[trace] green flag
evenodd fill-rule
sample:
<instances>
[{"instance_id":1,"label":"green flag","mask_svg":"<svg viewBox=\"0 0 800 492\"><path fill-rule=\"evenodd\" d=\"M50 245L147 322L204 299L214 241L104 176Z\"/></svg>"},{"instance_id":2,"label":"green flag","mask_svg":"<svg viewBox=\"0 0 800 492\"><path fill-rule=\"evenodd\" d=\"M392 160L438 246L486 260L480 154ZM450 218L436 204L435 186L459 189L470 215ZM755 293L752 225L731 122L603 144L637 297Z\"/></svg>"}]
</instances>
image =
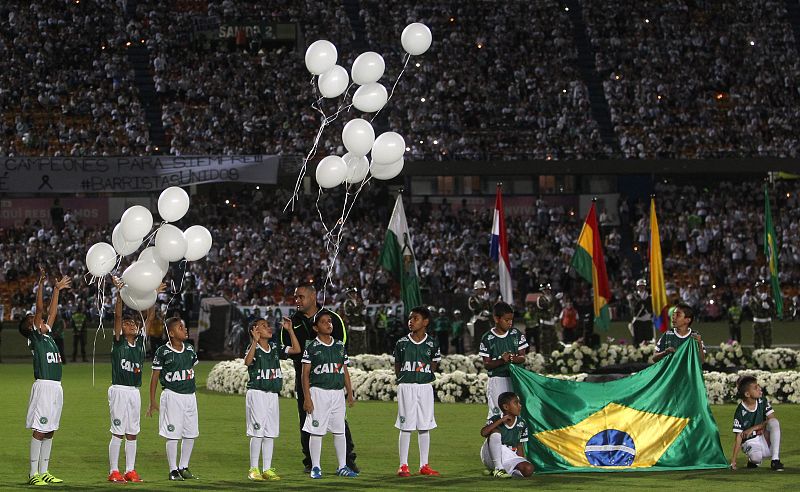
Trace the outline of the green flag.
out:
<instances>
[{"instance_id":1,"label":"green flag","mask_svg":"<svg viewBox=\"0 0 800 492\"><path fill-rule=\"evenodd\" d=\"M523 403L523 417L530 428L530 437L526 445L526 454L538 473L634 471L654 471L726 468L728 463L721 447L719 432L708 404L697 343L683 343L676 352L639 373L618 380L601 383L567 381L541 376L512 364L511 373L514 389Z\"/></svg>"},{"instance_id":2,"label":"green flag","mask_svg":"<svg viewBox=\"0 0 800 492\"><path fill-rule=\"evenodd\" d=\"M768 262L771 287L776 309L776 314L779 319L783 319L783 296L780 288L778 255L777 237L771 217L770 201L767 186L765 183L765 224L764 253Z\"/></svg>"},{"instance_id":3,"label":"green flag","mask_svg":"<svg viewBox=\"0 0 800 492\"><path fill-rule=\"evenodd\" d=\"M383 268L387 270L398 282L401 288L401 295L404 306L404 312L408 313L412 308L422 305L416 262L401 195L398 195L386 234L384 243L380 254L379 261Z\"/></svg>"}]
</instances>

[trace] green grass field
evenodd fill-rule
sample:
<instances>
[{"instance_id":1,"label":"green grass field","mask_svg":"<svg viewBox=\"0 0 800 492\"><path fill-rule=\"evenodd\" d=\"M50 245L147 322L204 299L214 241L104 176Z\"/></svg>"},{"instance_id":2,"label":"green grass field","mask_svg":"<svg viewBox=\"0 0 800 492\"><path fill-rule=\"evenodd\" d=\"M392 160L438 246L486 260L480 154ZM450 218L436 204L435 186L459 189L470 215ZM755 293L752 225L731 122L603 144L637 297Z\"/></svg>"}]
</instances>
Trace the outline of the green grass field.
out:
<instances>
[{"instance_id":1,"label":"green grass field","mask_svg":"<svg viewBox=\"0 0 800 492\"><path fill-rule=\"evenodd\" d=\"M65 404L60 428L55 437L50 469L66 483L54 487L65 490L106 490L120 488L143 490L160 490L174 487L198 490L267 489L343 489L347 488L416 489L435 486L439 489L486 490L531 488L561 490L594 490L662 488L670 487L699 490L728 490L756 485L771 490L796 489L800 474L800 407L793 405L777 406L776 411L782 423L782 460L788 469L781 474L766 469L730 471L722 470L692 472L567 474L536 476L529 480L505 480L500 483L482 475L478 453L482 440L478 433L485 419L485 405L437 404L436 417L439 427L432 434L431 465L443 474L439 478L418 477L401 479L393 475L397 467L397 431L393 428L397 405L383 402L360 402L348 413L362 471L362 477L349 479L327 476L322 480L312 482L302 471L295 401L281 400L281 436L276 443L273 463L284 480L276 483L252 483L246 480L248 465L248 442L244 434L244 398L199 390L198 397L201 435L196 442L190 468L202 479L194 483L166 481L167 469L163 439L157 435L157 418L143 418L138 450L137 468L146 483L115 485L105 481L108 472L107 447L109 440L107 394L110 369L105 362L96 368L96 386L92 386L91 364L68 364L64 369ZM0 364L0 437L0 490L26 488L30 432L23 427L32 378L30 363ZM733 405L711 407L717 422L721 424L723 449L729 454L733 436L729 431ZM326 437L323 444L323 472L331 473L335 467L331 437ZM203 362L197 368L198 383L202 388L213 362ZM410 463L413 470L417 463L416 439L412 439ZM147 405L147 395L143 391L143 408ZM124 452L119 461L124 464Z\"/></svg>"}]
</instances>

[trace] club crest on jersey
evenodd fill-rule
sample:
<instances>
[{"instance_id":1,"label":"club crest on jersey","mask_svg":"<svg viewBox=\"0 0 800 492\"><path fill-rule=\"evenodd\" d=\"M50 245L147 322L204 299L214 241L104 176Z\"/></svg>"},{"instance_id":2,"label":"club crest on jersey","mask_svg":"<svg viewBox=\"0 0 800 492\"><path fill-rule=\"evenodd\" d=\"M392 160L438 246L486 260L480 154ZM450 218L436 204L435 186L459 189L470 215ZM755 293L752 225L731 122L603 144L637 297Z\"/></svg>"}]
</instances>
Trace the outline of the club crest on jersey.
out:
<instances>
[{"instance_id":1,"label":"club crest on jersey","mask_svg":"<svg viewBox=\"0 0 800 492\"><path fill-rule=\"evenodd\" d=\"M312 420L312 426L315 427L319 427L319 422L316 420Z\"/></svg>"},{"instance_id":2,"label":"club crest on jersey","mask_svg":"<svg viewBox=\"0 0 800 492\"><path fill-rule=\"evenodd\" d=\"M41 417L39 420L40 424L47 424L48 420L47 417Z\"/></svg>"},{"instance_id":3,"label":"club crest on jersey","mask_svg":"<svg viewBox=\"0 0 800 492\"><path fill-rule=\"evenodd\" d=\"M138 362L129 361L123 358L120 363L121 369L125 371L130 372L137 374L141 373L141 366Z\"/></svg>"},{"instance_id":4,"label":"club crest on jersey","mask_svg":"<svg viewBox=\"0 0 800 492\"><path fill-rule=\"evenodd\" d=\"M260 430L261 427L259 423L255 423L253 424L254 430Z\"/></svg>"},{"instance_id":5,"label":"club crest on jersey","mask_svg":"<svg viewBox=\"0 0 800 492\"><path fill-rule=\"evenodd\" d=\"M407 372L411 372L432 373L431 365L423 362L417 361L406 361L401 368L401 371Z\"/></svg>"},{"instance_id":6,"label":"club crest on jersey","mask_svg":"<svg viewBox=\"0 0 800 492\"><path fill-rule=\"evenodd\" d=\"M165 380L168 382L174 382L192 380L194 379L194 373L193 369L187 369L170 372L165 373Z\"/></svg>"},{"instance_id":7,"label":"club crest on jersey","mask_svg":"<svg viewBox=\"0 0 800 492\"><path fill-rule=\"evenodd\" d=\"M113 419L113 425L118 426L122 425L121 424L121 420L119 419Z\"/></svg>"},{"instance_id":8,"label":"club crest on jersey","mask_svg":"<svg viewBox=\"0 0 800 492\"><path fill-rule=\"evenodd\" d=\"M175 426L173 424L169 424L167 427L167 429L169 432L173 432L175 430Z\"/></svg>"},{"instance_id":9,"label":"club crest on jersey","mask_svg":"<svg viewBox=\"0 0 800 492\"><path fill-rule=\"evenodd\" d=\"M340 363L324 363L313 368L314 374L344 374L344 364Z\"/></svg>"}]
</instances>

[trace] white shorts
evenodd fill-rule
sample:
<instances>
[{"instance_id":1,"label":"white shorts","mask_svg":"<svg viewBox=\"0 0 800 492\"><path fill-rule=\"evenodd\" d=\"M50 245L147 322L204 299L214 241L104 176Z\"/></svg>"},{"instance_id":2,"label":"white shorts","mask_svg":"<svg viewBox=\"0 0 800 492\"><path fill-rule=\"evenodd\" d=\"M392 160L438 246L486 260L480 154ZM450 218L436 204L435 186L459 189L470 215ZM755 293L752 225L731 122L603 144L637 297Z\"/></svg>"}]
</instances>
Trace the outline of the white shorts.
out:
<instances>
[{"instance_id":1,"label":"white shorts","mask_svg":"<svg viewBox=\"0 0 800 492\"><path fill-rule=\"evenodd\" d=\"M498 399L501 394L505 392L512 392L513 390L511 379L510 377L489 377L486 390L487 402L489 408L488 417L502 414L498 404Z\"/></svg>"},{"instance_id":2,"label":"white shorts","mask_svg":"<svg viewBox=\"0 0 800 492\"><path fill-rule=\"evenodd\" d=\"M518 456L509 446L501 445L501 467L509 474L511 474L518 464L529 461L526 458ZM494 461L489 450L488 442L485 440L481 448L481 459L485 467L490 470L494 470Z\"/></svg>"},{"instance_id":3,"label":"white shorts","mask_svg":"<svg viewBox=\"0 0 800 492\"><path fill-rule=\"evenodd\" d=\"M60 381L46 380L36 380L33 384L31 390L25 427L42 433L46 433L58 430L63 406L63 390Z\"/></svg>"},{"instance_id":4,"label":"white shorts","mask_svg":"<svg viewBox=\"0 0 800 492\"><path fill-rule=\"evenodd\" d=\"M328 390L315 387L310 387L310 394L314 409L312 413L307 414L305 422L302 430L310 434L321 436L329 432L336 434L341 434L345 432L345 401L344 390Z\"/></svg>"},{"instance_id":5,"label":"white shorts","mask_svg":"<svg viewBox=\"0 0 800 492\"><path fill-rule=\"evenodd\" d=\"M277 393L254 389L248 389L246 393L246 435L249 437L262 437L277 438L279 435L279 401Z\"/></svg>"},{"instance_id":6,"label":"white shorts","mask_svg":"<svg viewBox=\"0 0 800 492\"><path fill-rule=\"evenodd\" d=\"M159 434L168 439L195 438L199 436L198 412L195 394L180 394L167 389L162 391L160 398L159 425Z\"/></svg>"},{"instance_id":7,"label":"white shorts","mask_svg":"<svg viewBox=\"0 0 800 492\"><path fill-rule=\"evenodd\" d=\"M748 457L749 461L759 465L763 459L770 460L772 455L769 445L763 435L750 439L742 443L742 450Z\"/></svg>"},{"instance_id":8,"label":"white shorts","mask_svg":"<svg viewBox=\"0 0 800 492\"><path fill-rule=\"evenodd\" d=\"M434 416L434 392L431 384L400 383L397 387L398 415L396 420L395 427L404 431L423 430L429 430L437 427Z\"/></svg>"},{"instance_id":9,"label":"white shorts","mask_svg":"<svg viewBox=\"0 0 800 492\"><path fill-rule=\"evenodd\" d=\"M108 390L108 397L111 423L110 432L116 435L137 435L140 431L141 401L140 391L138 387L122 385L112 385Z\"/></svg>"}]
</instances>

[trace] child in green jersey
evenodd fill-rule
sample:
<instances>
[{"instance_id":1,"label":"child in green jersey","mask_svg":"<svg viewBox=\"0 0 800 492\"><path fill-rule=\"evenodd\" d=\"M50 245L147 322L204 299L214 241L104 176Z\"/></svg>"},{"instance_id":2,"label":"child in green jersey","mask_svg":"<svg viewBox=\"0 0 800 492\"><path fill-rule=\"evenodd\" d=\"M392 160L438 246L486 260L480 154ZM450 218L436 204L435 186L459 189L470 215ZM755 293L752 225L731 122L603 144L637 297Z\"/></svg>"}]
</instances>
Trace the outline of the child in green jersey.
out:
<instances>
[{"instance_id":1,"label":"child in green jersey","mask_svg":"<svg viewBox=\"0 0 800 492\"><path fill-rule=\"evenodd\" d=\"M394 353L397 382L398 414L395 426L400 430L399 441L400 467L396 475L407 478L411 475L407 464L411 435L415 429L418 433L420 460L419 474L438 477L439 473L431 468L428 463L430 443L430 430L436 427L434 416L434 394L432 384L441 356L438 340L426 334L431 318L430 310L420 305L410 311L408 325L410 333L397 341Z\"/></svg>"},{"instance_id":2,"label":"child in green jersey","mask_svg":"<svg viewBox=\"0 0 800 492\"><path fill-rule=\"evenodd\" d=\"M694 311L689 305L681 303L676 305L671 316L671 321L672 329L664 333L659 339L656 344L656 352L653 358L654 362L657 362L668 355L674 353L678 347L687 341L692 339L698 342L700 361L701 365L705 356L705 350L700 333L692 330L691 325L693 321Z\"/></svg>"},{"instance_id":3,"label":"child in green jersey","mask_svg":"<svg viewBox=\"0 0 800 492\"><path fill-rule=\"evenodd\" d=\"M534 466L525 458L523 443L527 442L529 433L527 425L524 420L520 417L522 408L518 396L512 392L504 392L499 396L498 403L503 415L493 415L481 430L481 436L487 438L481 449L481 458L484 464L494 477L500 478L517 477L529 477L533 474Z\"/></svg>"},{"instance_id":4,"label":"child in green jersey","mask_svg":"<svg viewBox=\"0 0 800 492\"><path fill-rule=\"evenodd\" d=\"M514 311L510 305L502 301L495 304L493 310L495 326L484 334L481 340L478 355L482 357L484 365L488 372L489 377L486 392L489 410L488 417L500 413L498 398L501 393L512 391L512 386L509 369L509 364L520 364L525 362L525 352L528 347L525 335L513 327Z\"/></svg>"},{"instance_id":5,"label":"child in green jersey","mask_svg":"<svg viewBox=\"0 0 800 492\"><path fill-rule=\"evenodd\" d=\"M27 316L19 331L27 338L33 357L35 382L32 386L26 421L26 427L32 430L33 435L30 445L30 464L29 485L43 485L64 482L48 472L53 436L59 426L63 403L63 391L61 386L62 372L62 359L58 347L49 333L57 315L59 291L70 287L71 283L69 277L63 276L55 285L48 311L47 323L44 319L43 294L46 276L44 270L40 268L37 291L36 312L29 324Z\"/></svg>"},{"instance_id":6,"label":"child in green jersey","mask_svg":"<svg viewBox=\"0 0 800 492\"><path fill-rule=\"evenodd\" d=\"M158 348L153 359L150 389L150 406L146 415L151 416L153 412L160 412L159 421L159 434L167 440L166 447L168 463L170 469L169 480L187 480L196 478L189 470L189 463L195 439L199 436L198 413L195 393L196 389L195 382L194 367L199 361L192 345L186 342L188 338L188 330L182 318L173 317L165 321L169 338L168 343ZM158 405L155 401L156 386L160 382L163 389ZM181 441L180 463L178 465L178 441Z\"/></svg>"},{"instance_id":7,"label":"child in green jersey","mask_svg":"<svg viewBox=\"0 0 800 492\"><path fill-rule=\"evenodd\" d=\"M733 449L730 467L735 470L737 466L736 462L739 448L748 456L747 468L756 468L766 456L771 456L771 469L775 471L784 471L784 466L779 459L781 435L779 422L768 400L764 396L761 388L753 376L742 376L737 383L738 396L742 399L735 411L733 425L733 431L736 436Z\"/></svg>"},{"instance_id":8,"label":"child in green jersey","mask_svg":"<svg viewBox=\"0 0 800 492\"><path fill-rule=\"evenodd\" d=\"M249 378L246 395L246 432L250 439L250 467L248 478L255 481L270 480L279 480L280 478L272 467L274 439L278 437L280 420L278 396L282 388L283 382L280 360L287 355L294 355L302 352L299 342L293 329L291 318L282 317L282 328L290 336L291 346L281 347L272 340L273 328L264 318L258 318L251 322L250 327L252 342L244 358L244 362L248 369ZM259 454L262 454L263 464L262 470L258 469Z\"/></svg>"},{"instance_id":9,"label":"child in green jersey","mask_svg":"<svg viewBox=\"0 0 800 492\"><path fill-rule=\"evenodd\" d=\"M345 412L345 392L348 406L352 407L355 402L347 368L348 360L344 344L331 336L333 325L331 314L327 311L319 311L313 321L313 327L318 336L308 344L303 354L302 384L304 395L304 409L307 414L302 430L310 434L309 445L312 462L311 478L316 479L323 478L320 464L322 437L329 432L333 433L334 446L339 468L335 474L346 477L355 477L359 475L346 465Z\"/></svg>"},{"instance_id":10,"label":"child in green jersey","mask_svg":"<svg viewBox=\"0 0 800 492\"><path fill-rule=\"evenodd\" d=\"M140 430L141 398L139 389L142 383L142 370L144 366L145 351L143 331L133 316L123 314L123 303L121 293L124 284L118 277L111 277L117 289L115 309L114 338L111 351L112 383L108 390L111 440L108 447L110 469L108 481L118 483L142 481L135 469L135 463L137 448L137 436ZM118 464L123 438L125 442L125 475L120 473ZM149 308L148 313L148 320L153 316L154 308ZM161 292L166 289L166 285L162 283L158 290Z\"/></svg>"}]
</instances>

